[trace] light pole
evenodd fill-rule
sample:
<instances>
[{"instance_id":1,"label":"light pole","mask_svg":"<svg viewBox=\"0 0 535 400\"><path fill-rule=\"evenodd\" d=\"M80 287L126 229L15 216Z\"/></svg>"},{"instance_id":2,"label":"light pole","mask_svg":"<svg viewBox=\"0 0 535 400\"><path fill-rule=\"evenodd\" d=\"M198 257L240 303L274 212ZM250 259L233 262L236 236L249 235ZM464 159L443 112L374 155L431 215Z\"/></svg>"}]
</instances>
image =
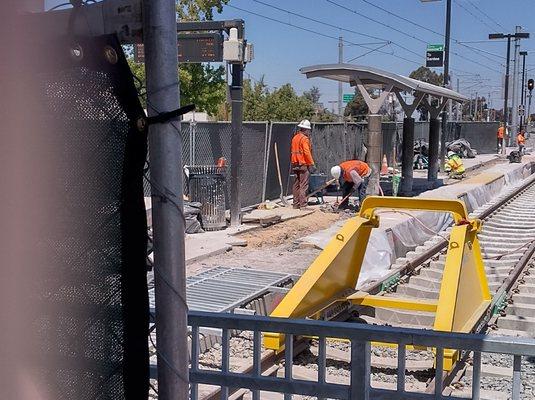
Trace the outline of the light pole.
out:
<instances>
[{"instance_id":1,"label":"light pole","mask_svg":"<svg viewBox=\"0 0 535 400\"><path fill-rule=\"evenodd\" d=\"M521 95L521 104L522 112L523 112L520 116L520 130L522 130L524 124L525 112L525 83L526 61L526 57L529 53L526 51L521 51L520 54L523 58L522 76Z\"/></svg>"},{"instance_id":2,"label":"light pole","mask_svg":"<svg viewBox=\"0 0 535 400\"><path fill-rule=\"evenodd\" d=\"M529 33L519 32L512 34L507 34L499 33L489 34L489 40L498 39L507 39L507 49L506 64L505 85L503 119L504 126L507 128L509 121L508 105L509 87L509 81L510 59L511 42L511 38L516 39L525 39L529 38ZM506 146L502 144L502 154L506 155ZM505 144L505 138L504 141Z\"/></svg>"}]
</instances>

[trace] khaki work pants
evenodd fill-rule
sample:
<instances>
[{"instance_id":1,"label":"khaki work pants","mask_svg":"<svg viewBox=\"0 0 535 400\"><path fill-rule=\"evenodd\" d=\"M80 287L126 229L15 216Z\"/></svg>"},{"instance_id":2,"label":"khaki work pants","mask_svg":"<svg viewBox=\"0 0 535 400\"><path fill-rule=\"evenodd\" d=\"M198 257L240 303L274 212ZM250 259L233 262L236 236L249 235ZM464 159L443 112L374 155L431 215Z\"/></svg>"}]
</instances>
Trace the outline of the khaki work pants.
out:
<instances>
[{"instance_id":1,"label":"khaki work pants","mask_svg":"<svg viewBox=\"0 0 535 400\"><path fill-rule=\"evenodd\" d=\"M293 208L299 208L304 207L308 205L307 195L309 184L309 178L310 174L307 166L303 165L292 166L295 177L293 188Z\"/></svg>"}]
</instances>

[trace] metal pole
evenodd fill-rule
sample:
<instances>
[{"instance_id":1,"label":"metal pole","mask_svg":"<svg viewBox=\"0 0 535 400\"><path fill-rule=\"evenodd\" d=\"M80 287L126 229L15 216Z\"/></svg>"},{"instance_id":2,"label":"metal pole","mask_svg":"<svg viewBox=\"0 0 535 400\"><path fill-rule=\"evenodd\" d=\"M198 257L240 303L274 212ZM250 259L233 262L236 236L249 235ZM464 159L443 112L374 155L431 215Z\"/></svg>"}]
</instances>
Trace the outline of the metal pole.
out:
<instances>
[{"instance_id":1,"label":"metal pole","mask_svg":"<svg viewBox=\"0 0 535 400\"><path fill-rule=\"evenodd\" d=\"M343 85L341 81L338 84L338 108L339 120L342 121L343 119ZM339 64L343 64L343 38L339 37L338 47L339 51L339 56L338 60Z\"/></svg>"},{"instance_id":2,"label":"metal pole","mask_svg":"<svg viewBox=\"0 0 535 400\"><path fill-rule=\"evenodd\" d=\"M230 210L232 226L237 226L241 224L241 200L242 168L242 143L243 111L243 64L232 64L232 80L230 92L232 108L231 129L232 129L231 142L231 203Z\"/></svg>"},{"instance_id":3,"label":"metal pole","mask_svg":"<svg viewBox=\"0 0 535 400\"><path fill-rule=\"evenodd\" d=\"M429 125L429 144L428 171L428 181L431 188L434 187L438 177L439 165L440 160L438 156L439 152L438 150L439 144L440 125L440 121L436 118L430 118Z\"/></svg>"},{"instance_id":4,"label":"metal pole","mask_svg":"<svg viewBox=\"0 0 535 400\"><path fill-rule=\"evenodd\" d=\"M528 123L531 122L530 117L530 111L531 105L532 93L530 90L528 97L529 101L528 99L527 117L527 121Z\"/></svg>"},{"instance_id":5,"label":"metal pole","mask_svg":"<svg viewBox=\"0 0 535 400\"><path fill-rule=\"evenodd\" d=\"M523 59L522 75L521 94L521 103L524 114L520 116L520 124L521 130L524 123L525 108L524 110L525 103L525 82L526 62L526 58L527 52L524 51L524 52L519 53L522 55Z\"/></svg>"},{"instance_id":6,"label":"metal pole","mask_svg":"<svg viewBox=\"0 0 535 400\"><path fill-rule=\"evenodd\" d=\"M510 57L511 41L511 35L507 35L507 49L506 64L506 68L504 96L504 108L503 112L504 118L503 116L504 127L507 128L509 116L508 109L509 84ZM506 138L504 138L502 148L502 154L506 155L506 148L505 144Z\"/></svg>"},{"instance_id":7,"label":"metal pole","mask_svg":"<svg viewBox=\"0 0 535 400\"><path fill-rule=\"evenodd\" d=\"M180 121L174 121L151 125L149 129L149 141L152 188L152 215L154 239L155 287L158 380L159 400L186 400L188 395L187 309L185 291L185 283L184 222L181 215L183 207L182 154L182 145L180 135ZM178 63L175 0L153 0L143 2L145 58L148 112L150 116L176 109L179 105Z\"/></svg>"},{"instance_id":8,"label":"metal pole","mask_svg":"<svg viewBox=\"0 0 535 400\"><path fill-rule=\"evenodd\" d=\"M458 121L462 120L463 108L463 103L457 103L457 121ZM458 77L457 79L457 83L456 88L458 93L460 93L460 81Z\"/></svg>"},{"instance_id":9,"label":"metal pole","mask_svg":"<svg viewBox=\"0 0 535 400\"><path fill-rule=\"evenodd\" d=\"M445 52L444 57L444 66L443 87L449 87L450 78L449 75L450 38L451 26L451 15L452 1L448 0L446 2L446 15L445 38L445 46L444 48ZM442 121L440 137L440 167L442 170L445 162L446 154L446 132L448 117L448 113L445 108L445 110L442 114Z\"/></svg>"},{"instance_id":10,"label":"metal pole","mask_svg":"<svg viewBox=\"0 0 535 400\"><path fill-rule=\"evenodd\" d=\"M403 121L402 164L401 193L404 196L411 196L413 187L413 175L414 153L414 131L415 123L414 118L407 116Z\"/></svg>"},{"instance_id":11,"label":"metal pole","mask_svg":"<svg viewBox=\"0 0 535 400\"><path fill-rule=\"evenodd\" d=\"M478 117L478 92L476 92L475 94L475 98L474 115L474 121L477 121Z\"/></svg>"},{"instance_id":12,"label":"metal pole","mask_svg":"<svg viewBox=\"0 0 535 400\"><path fill-rule=\"evenodd\" d=\"M518 85L518 68L520 41L521 40L515 37L514 60L513 68L512 91L512 100L511 131L508 140L508 145L511 146L513 145L513 140L518 130L518 93L517 89ZM520 33L521 27L517 25L515 33Z\"/></svg>"}]
</instances>

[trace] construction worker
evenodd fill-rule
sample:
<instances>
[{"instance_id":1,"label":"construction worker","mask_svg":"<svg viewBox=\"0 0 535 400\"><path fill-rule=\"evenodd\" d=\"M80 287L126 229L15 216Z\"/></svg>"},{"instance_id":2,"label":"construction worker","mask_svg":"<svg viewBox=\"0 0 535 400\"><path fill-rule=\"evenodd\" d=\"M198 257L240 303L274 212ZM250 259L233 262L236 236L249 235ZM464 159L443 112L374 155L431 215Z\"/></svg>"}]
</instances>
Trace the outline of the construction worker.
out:
<instances>
[{"instance_id":1,"label":"construction worker","mask_svg":"<svg viewBox=\"0 0 535 400\"><path fill-rule=\"evenodd\" d=\"M314 166L314 162L312 154L310 140L311 124L309 120L303 119L298 125L298 129L292 138L291 147L291 162L292 170L295 175L295 178L293 186L293 207L299 209L307 206L307 194L308 190L310 173Z\"/></svg>"},{"instance_id":2,"label":"construction worker","mask_svg":"<svg viewBox=\"0 0 535 400\"><path fill-rule=\"evenodd\" d=\"M524 130L521 129L517 136L517 140L518 150L521 155L524 155L525 143L525 135Z\"/></svg>"},{"instance_id":3,"label":"construction worker","mask_svg":"<svg viewBox=\"0 0 535 400\"><path fill-rule=\"evenodd\" d=\"M464 177L465 169L464 164L460 156L452 151L447 152L447 159L445 165L445 172L450 172L450 178L458 179L462 179Z\"/></svg>"},{"instance_id":4,"label":"construction worker","mask_svg":"<svg viewBox=\"0 0 535 400\"><path fill-rule=\"evenodd\" d=\"M498 128L497 135L497 153L500 153L501 150L503 145L504 145L504 139L505 133L506 131L503 123L500 123L500 127Z\"/></svg>"},{"instance_id":5,"label":"construction worker","mask_svg":"<svg viewBox=\"0 0 535 400\"><path fill-rule=\"evenodd\" d=\"M331 175L335 178L340 180L340 184L342 188L342 201L339 206L340 209L344 209L348 208L350 194L354 191L358 189L359 204L359 208L362 203L366 195L366 191L370 174L371 176L371 169L367 163L359 160L349 160L343 162L339 165L331 168Z\"/></svg>"}]
</instances>

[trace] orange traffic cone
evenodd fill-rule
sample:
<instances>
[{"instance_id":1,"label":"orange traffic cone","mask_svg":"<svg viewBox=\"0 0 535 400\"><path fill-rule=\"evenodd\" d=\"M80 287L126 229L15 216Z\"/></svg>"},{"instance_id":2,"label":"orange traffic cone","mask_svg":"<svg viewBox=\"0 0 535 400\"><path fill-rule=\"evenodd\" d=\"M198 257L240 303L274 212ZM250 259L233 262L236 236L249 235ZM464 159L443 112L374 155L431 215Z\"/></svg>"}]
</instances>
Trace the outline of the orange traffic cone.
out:
<instances>
[{"instance_id":1,"label":"orange traffic cone","mask_svg":"<svg viewBox=\"0 0 535 400\"><path fill-rule=\"evenodd\" d=\"M386 154L383 157L381 168L381 169L380 173L384 175L388 174L388 166Z\"/></svg>"}]
</instances>

